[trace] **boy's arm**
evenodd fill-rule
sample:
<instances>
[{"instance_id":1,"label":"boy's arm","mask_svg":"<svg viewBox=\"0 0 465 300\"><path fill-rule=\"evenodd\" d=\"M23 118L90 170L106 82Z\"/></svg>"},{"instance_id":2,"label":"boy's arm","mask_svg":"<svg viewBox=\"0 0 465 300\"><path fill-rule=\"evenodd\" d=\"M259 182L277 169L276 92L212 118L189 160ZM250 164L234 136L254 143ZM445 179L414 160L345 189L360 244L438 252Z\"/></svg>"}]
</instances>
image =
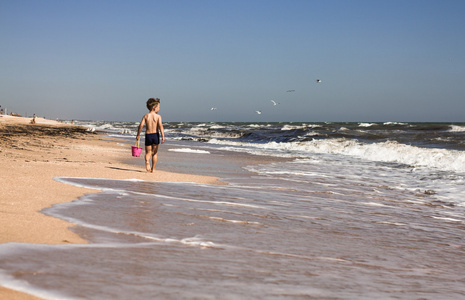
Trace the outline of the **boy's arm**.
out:
<instances>
[{"instance_id":1,"label":"boy's arm","mask_svg":"<svg viewBox=\"0 0 465 300\"><path fill-rule=\"evenodd\" d=\"M136 140L139 140L140 138L140 134L145 124L145 115L142 119L138 128L138 132L136 138Z\"/></svg>"},{"instance_id":2,"label":"boy's arm","mask_svg":"<svg viewBox=\"0 0 465 300\"><path fill-rule=\"evenodd\" d=\"M159 116L158 121L158 127L162 136L162 142L160 143L164 143L165 139L164 134L164 128L162 123L162 119L161 116Z\"/></svg>"}]
</instances>

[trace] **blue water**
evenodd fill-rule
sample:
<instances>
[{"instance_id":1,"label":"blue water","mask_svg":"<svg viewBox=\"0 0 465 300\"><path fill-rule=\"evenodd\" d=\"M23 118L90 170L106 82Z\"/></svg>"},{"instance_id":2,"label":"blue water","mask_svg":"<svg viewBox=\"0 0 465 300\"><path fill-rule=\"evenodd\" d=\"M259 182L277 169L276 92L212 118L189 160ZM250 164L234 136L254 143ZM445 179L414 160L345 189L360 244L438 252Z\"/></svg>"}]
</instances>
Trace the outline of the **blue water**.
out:
<instances>
[{"instance_id":1,"label":"blue water","mask_svg":"<svg viewBox=\"0 0 465 300\"><path fill-rule=\"evenodd\" d=\"M271 130L269 124L189 124L166 125L168 138L159 157L159 167L192 170L191 163L208 161L210 166L215 166L226 185L213 185L82 178L57 178L61 183L100 189L101 193L87 195L71 203L59 204L42 212L79 224L74 230L91 243L87 245L56 245L0 244L0 284L50 299L372 299L465 299L464 253L465 247L464 187L463 152L449 142L464 133L459 125L423 125L424 141L417 136L414 144L404 142L412 132L397 132L415 124L344 124L349 131L377 126L385 130L390 125L395 138L369 139L335 136L305 140L299 136L278 142L276 130L287 132L292 124L283 124ZM119 129L110 123L107 129L122 138L133 139L132 131L116 132L134 125L126 124ZM269 136L268 140L241 134L247 126L255 136ZM427 142L434 137L446 144Z\"/></svg>"}]
</instances>

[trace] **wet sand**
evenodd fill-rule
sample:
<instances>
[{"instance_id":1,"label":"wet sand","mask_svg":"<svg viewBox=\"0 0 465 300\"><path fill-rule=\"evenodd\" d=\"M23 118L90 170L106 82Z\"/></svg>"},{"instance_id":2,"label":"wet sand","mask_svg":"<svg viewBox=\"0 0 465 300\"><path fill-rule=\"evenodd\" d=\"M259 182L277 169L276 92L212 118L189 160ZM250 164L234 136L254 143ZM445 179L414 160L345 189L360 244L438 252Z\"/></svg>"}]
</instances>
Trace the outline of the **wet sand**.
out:
<instances>
[{"instance_id":1,"label":"wet sand","mask_svg":"<svg viewBox=\"0 0 465 300\"><path fill-rule=\"evenodd\" d=\"M56 203L73 201L84 194L99 191L66 185L53 180L55 176L124 179L136 179L162 181L219 184L217 177L176 173L158 170L154 173L147 173L142 166L123 163L129 159L140 160L143 164L144 158L131 158L130 145L120 141L87 131L81 127L64 124L54 121L36 118L36 124L29 124L31 119L8 116L0 116L0 203L0 243L12 242L49 244L88 243L69 229L73 224L43 214L38 211ZM0 287L0 299L39 299L32 296Z\"/></svg>"}]
</instances>

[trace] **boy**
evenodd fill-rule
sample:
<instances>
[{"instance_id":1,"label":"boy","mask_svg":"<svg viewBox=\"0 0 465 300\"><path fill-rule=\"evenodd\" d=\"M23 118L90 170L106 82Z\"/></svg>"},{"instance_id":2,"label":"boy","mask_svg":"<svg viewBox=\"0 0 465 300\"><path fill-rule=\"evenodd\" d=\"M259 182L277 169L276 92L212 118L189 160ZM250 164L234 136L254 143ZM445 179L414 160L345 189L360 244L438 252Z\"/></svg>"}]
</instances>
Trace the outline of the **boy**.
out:
<instances>
[{"instance_id":1,"label":"boy","mask_svg":"<svg viewBox=\"0 0 465 300\"><path fill-rule=\"evenodd\" d=\"M158 147L160 143L160 133L162 138L161 143L164 143L165 140L164 135L164 130L161 116L157 114L159 110L160 100L159 98L151 98L146 102L147 107L150 112L148 114L144 115L139 126L137 135L135 140L139 141L141 132L143 127L146 126L145 147L146 152L145 157L146 168L147 172L154 172L157 163L157 159ZM150 168L150 157L152 157L152 165Z\"/></svg>"}]
</instances>

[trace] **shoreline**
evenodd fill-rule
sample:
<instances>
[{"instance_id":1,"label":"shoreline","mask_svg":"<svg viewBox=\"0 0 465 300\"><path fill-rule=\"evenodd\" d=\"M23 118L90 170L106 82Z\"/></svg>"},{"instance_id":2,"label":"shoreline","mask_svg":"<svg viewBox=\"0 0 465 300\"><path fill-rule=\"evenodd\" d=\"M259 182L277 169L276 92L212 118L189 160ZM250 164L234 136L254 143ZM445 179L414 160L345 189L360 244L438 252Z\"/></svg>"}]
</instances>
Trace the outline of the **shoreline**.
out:
<instances>
[{"instance_id":1,"label":"shoreline","mask_svg":"<svg viewBox=\"0 0 465 300\"><path fill-rule=\"evenodd\" d=\"M67 185L54 180L55 177L84 177L122 179L138 179L152 181L191 182L210 184L222 184L217 177L169 172L157 169L154 173L147 173L144 167L124 163L130 156L130 146L119 140L92 133L81 127L40 118L36 118L36 124L29 124L31 119L1 115L0 120L0 168L5 171L1 171L0 200L0 243L16 242L21 243L50 244L88 243L69 229L75 225L39 212L41 210L57 203L72 202L87 193L96 193L100 191ZM34 296L5 288L0 286L0 298L13 299L41 299ZM133 159L144 159L141 157Z\"/></svg>"}]
</instances>

